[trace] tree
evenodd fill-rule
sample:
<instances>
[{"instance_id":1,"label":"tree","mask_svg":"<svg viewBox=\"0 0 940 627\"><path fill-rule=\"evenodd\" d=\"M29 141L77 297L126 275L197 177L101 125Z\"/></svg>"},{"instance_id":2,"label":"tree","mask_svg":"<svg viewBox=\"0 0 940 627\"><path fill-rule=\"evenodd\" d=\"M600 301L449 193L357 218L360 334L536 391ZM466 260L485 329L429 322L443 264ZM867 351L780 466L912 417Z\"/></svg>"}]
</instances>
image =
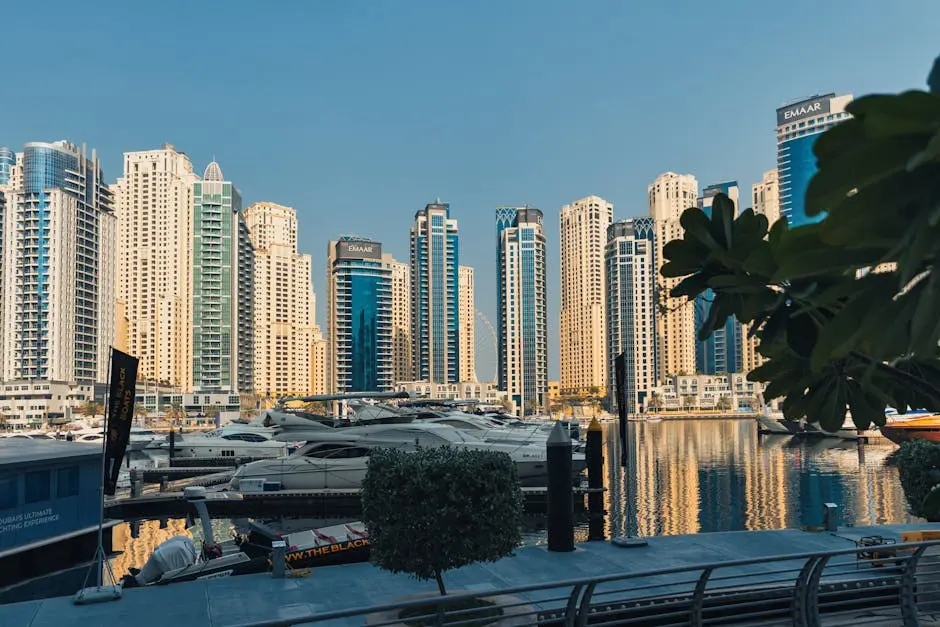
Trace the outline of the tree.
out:
<instances>
[{"instance_id":1,"label":"tree","mask_svg":"<svg viewBox=\"0 0 940 627\"><path fill-rule=\"evenodd\" d=\"M661 410L663 407L663 399L661 394L657 392L652 392L649 398L647 405L648 409L654 412Z\"/></svg>"},{"instance_id":2,"label":"tree","mask_svg":"<svg viewBox=\"0 0 940 627\"><path fill-rule=\"evenodd\" d=\"M733 314L759 338L758 352L768 361L748 374L750 380L766 382L765 399L781 398L784 415L791 419L804 418L831 431L841 428L848 408L858 429L884 423L887 405L903 413L910 407L940 411L940 204L940 58L927 80L931 91L910 91L895 95L872 95L857 99L846 107L852 116L821 135L812 146L819 167L806 192L806 213L820 221L790 229L782 219L769 228L767 218L748 209L735 218L733 204L724 194L715 197L710 216L693 207L681 215L684 237L664 245L663 277L685 277L670 294L692 300L710 288L713 294L712 307L699 336L704 340Z\"/></svg>"},{"instance_id":3,"label":"tree","mask_svg":"<svg viewBox=\"0 0 940 627\"><path fill-rule=\"evenodd\" d=\"M148 412L146 408L143 404L135 404L134 409L134 416L140 423L141 419L145 421L148 415Z\"/></svg>"},{"instance_id":4,"label":"tree","mask_svg":"<svg viewBox=\"0 0 940 627\"><path fill-rule=\"evenodd\" d=\"M690 394L682 395L682 401L683 409L689 411L693 409L697 405L697 400L696 396Z\"/></svg>"},{"instance_id":5,"label":"tree","mask_svg":"<svg viewBox=\"0 0 940 627\"><path fill-rule=\"evenodd\" d=\"M177 401L172 402L167 410L166 416L171 421L182 421L188 416L181 403Z\"/></svg>"},{"instance_id":6,"label":"tree","mask_svg":"<svg viewBox=\"0 0 940 627\"><path fill-rule=\"evenodd\" d=\"M730 397L726 395L722 395L717 399L716 404L716 409L724 411L728 411L732 409L732 402Z\"/></svg>"},{"instance_id":7,"label":"tree","mask_svg":"<svg viewBox=\"0 0 940 627\"><path fill-rule=\"evenodd\" d=\"M421 580L435 579L441 596L446 594L443 576L445 571L480 561L494 561L511 554L521 541L519 529L522 519L522 496L515 465L506 453L442 447L407 452L395 449L375 450L370 457L367 473L362 485L362 518L369 532L373 563L392 572L406 572Z\"/></svg>"},{"instance_id":8,"label":"tree","mask_svg":"<svg viewBox=\"0 0 940 627\"><path fill-rule=\"evenodd\" d=\"M326 401L314 401L305 403L303 406L304 411L315 414L321 415L325 415L329 413L329 403Z\"/></svg>"},{"instance_id":9,"label":"tree","mask_svg":"<svg viewBox=\"0 0 940 627\"><path fill-rule=\"evenodd\" d=\"M220 411L220 407L216 405L211 405L205 408L204 412L207 418L214 420L217 415Z\"/></svg>"},{"instance_id":10,"label":"tree","mask_svg":"<svg viewBox=\"0 0 940 627\"><path fill-rule=\"evenodd\" d=\"M512 402L508 398L504 398L500 400L500 404L505 412L509 412L512 411L513 406Z\"/></svg>"},{"instance_id":11,"label":"tree","mask_svg":"<svg viewBox=\"0 0 940 627\"><path fill-rule=\"evenodd\" d=\"M92 417L103 414L103 405L92 400L88 400L81 404L78 412L87 417Z\"/></svg>"},{"instance_id":12,"label":"tree","mask_svg":"<svg viewBox=\"0 0 940 627\"><path fill-rule=\"evenodd\" d=\"M533 398L529 398L525 403L526 415L535 415L539 406L537 400Z\"/></svg>"}]
</instances>

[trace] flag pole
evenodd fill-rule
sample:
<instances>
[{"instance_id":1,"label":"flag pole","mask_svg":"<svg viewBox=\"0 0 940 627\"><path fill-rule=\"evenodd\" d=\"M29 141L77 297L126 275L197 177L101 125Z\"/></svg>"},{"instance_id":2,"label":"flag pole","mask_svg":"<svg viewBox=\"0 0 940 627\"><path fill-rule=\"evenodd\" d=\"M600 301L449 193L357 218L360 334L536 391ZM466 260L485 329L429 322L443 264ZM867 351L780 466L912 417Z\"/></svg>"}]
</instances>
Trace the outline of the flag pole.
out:
<instances>
[{"instance_id":1,"label":"flag pole","mask_svg":"<svg viewBox=\"0 0 940 627\"><path fill-rule=\"evenodd\" d=\"M110 374L113 357L113 346L109 346L108 371L109 382L106 395L102 395L105 401L102 411L103 423L102 428L101 467L99 493L99 515L96 552L94 562L90 568L95 568L97 572L96 578L97 584L96 588L87 588L88 576L87 572L82 589L77 592L73 600L74 604L85 604L120 599L122 595L121 585L114 584L114 576L110 564L104 560L103 537L103 529L105 486L104 482L107 444L108 438L108 418L112 392L110 382ZM103 570L106 564L112 583L108 588L103 588ZM94 403L94 387L91 394Z\"/></svg>"}]
</instances>

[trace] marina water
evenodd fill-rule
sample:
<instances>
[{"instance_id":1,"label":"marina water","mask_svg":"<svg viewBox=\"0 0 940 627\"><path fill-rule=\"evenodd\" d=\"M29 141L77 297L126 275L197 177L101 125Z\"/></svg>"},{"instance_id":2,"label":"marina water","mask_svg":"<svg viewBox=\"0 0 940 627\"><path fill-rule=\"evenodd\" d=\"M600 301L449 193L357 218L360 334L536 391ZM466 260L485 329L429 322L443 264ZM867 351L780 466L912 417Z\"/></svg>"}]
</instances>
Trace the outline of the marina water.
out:
<instances>
[{"instance_id":1,"label":"marina water","mask_svg":"<svg viewBox=\"0 0 940 627\"><path fill-rule=\"evenodd\" d=\"M605 476L608 537L625 533L629 519L632 531L643 536L685 534L722 531L815 527L822 524L823 504L831 502L838 505L843 526L911 522L916 520L908 514L896 467L888 459L897 446L880 438L862 444L831 438L808 440L786 436L758 436L754 419L740 420L664 420L660 422L631 422L628 429L627 472L620 466L619 426L615 423L604 424ZM171 520L163 530L157 521L142 524L138 539L131 539L128 524L114 529L114 550L125 551L112 562L118 578L131 566L141 567L157 544L178 533L200 534L198 524L187 531L183 520ZM545 542L544 517L527 515L523 534L526 545ZM131 466L153 467L157 460L148 452L132 454ZM213 522L217 539L227 538L233 522L219 519ZM332 524L340 520L291 520L291 525L300 528ZM576 529L576 541L587 540L586 519Z\"/></svg>"}]
</instances>

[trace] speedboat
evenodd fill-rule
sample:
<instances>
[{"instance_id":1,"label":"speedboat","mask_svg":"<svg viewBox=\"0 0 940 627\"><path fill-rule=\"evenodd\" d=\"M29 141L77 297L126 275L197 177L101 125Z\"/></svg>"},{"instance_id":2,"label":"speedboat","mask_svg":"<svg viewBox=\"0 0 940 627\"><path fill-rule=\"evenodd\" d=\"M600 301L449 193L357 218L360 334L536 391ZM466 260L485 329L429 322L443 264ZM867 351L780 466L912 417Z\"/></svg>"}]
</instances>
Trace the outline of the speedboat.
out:
<instances>
[{"instance_id":1,"label":"speedboat","mask_svg":"<svg viewBox=\"0 0 940 627\"><path fill-rule=\"evenodd\" d=\"M759 429L762 433L774 435L794 435L800 431L799 422L784 420L781 412L779 415L764 413L760 413L757 418Z\"/></svg>"},{"instance_id":2,"label":"speedboat","mask_svg":"<svg viewBox=\"0 0 940 627\"><path fill-rule=\"evenodd\" d=\"M448 446L465 449L503 452L509 455L516 465L520 481L527 484L544 484L547 478L547 452L544 446L488 442L468 432L446 425L422 421L400 424L374 424L336 428L328 427L294 415L277 412L268 413L282 425L282 430L275 438L287 441L302 439L308 442L291 455L271 460L261 460L242 465L236 470L230 483L231 489L240 489L242 480L249 479L279 482L282 489L358 489L367 471L369 454L373 448L392 448L415 451L418 447L437 447ZM580 474L586 466L584 454L572 452L572 468L575 475Z\"/></svg>"},{"instance_id":3,"label":"speedboat","mask_svg":"<svg viewBox=\"0 0 940 627\"><path fill-rule=\"evenodd\" d=\"M940 442L940 416L934 414L930 416L894 421L880 428L881 434L886 438L897 444L918 439L934 442Z\"/></svg>"}]
</instances>

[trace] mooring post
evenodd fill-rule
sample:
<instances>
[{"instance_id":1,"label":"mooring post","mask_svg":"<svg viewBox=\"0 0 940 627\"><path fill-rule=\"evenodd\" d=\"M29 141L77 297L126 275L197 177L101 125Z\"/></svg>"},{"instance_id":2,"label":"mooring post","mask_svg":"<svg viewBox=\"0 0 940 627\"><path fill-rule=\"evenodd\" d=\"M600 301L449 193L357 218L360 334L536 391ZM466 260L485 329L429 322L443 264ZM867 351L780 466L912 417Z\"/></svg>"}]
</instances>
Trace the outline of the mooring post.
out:
<instances>
[{"instance_id":1,"label":"mooring post","mask_svg":"<svg viewBox=\"0 0 940 627\"><path fill-rule=\"evenodd\" d=\"M547 526L549 551L566 552L574 550L574 513L572 471L572 445L570 435L561 423L556 423L547 440Z\"/></svg>"},{"instance_id":2,"label":"mooring post","mask_svg":"<svg viewBox=\"0 0 940 627\"><path fill-rule=\"evenodd\" d=\"M159 492L166 492L168 489L168 484L169 480L168 476L164 475L161 479Z\"/></svg>"},{"instance_id":3,"label":"mooring post","mask_svg":"<svg viewBox=\"0 0 940 627\"><path fill-rule=\"evenodd\" d=\"M172 459L175 455L175 429L171 426L168 437L169 441L169 458Z\"/></svg>"},{"instance_id":4,"label":"mooring post","mask_svg":"<svg viewBox=\"0 0 940 627\"><path fill-rule=\"evenodd\" d=\"M140 528L140 521L132 521L129 523L130 529L130 534L132 539L136 539L139 538Z\"/></svg>"},{"instance_id":5,"label":"mooring post","mask_svg":"<svg viewBox=\"0 0 940 627\"><path fill-rule=\"evenodd\" d=\"M591 422L587 431L585 454L588 474L588 486L590 490L588 497L589 525L589 541L605 539L604 526L604 518L605 514L603 500L603 455L602 428L595 416Z\"/></svg>"},{"instance_id":6,"label":"mooring post","mask_svg":"<svg viewBox=\"0 0 940 627\"><path fill-rule=\"evenodd\" d=\"M282 540L272 542L272 575L276 578L284 578L286 571L285 567L286 547L286 542Z\"/></svg>"}]
</instances>

